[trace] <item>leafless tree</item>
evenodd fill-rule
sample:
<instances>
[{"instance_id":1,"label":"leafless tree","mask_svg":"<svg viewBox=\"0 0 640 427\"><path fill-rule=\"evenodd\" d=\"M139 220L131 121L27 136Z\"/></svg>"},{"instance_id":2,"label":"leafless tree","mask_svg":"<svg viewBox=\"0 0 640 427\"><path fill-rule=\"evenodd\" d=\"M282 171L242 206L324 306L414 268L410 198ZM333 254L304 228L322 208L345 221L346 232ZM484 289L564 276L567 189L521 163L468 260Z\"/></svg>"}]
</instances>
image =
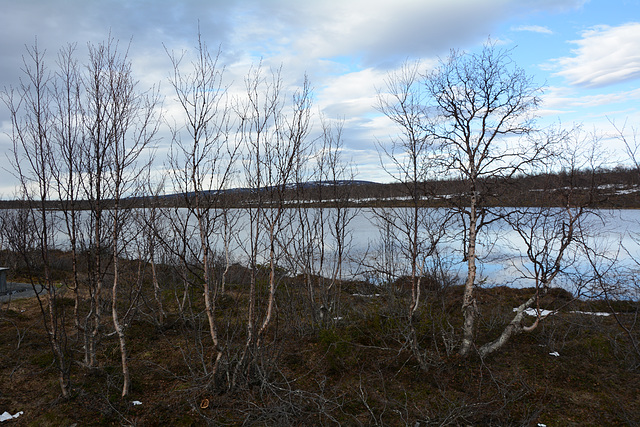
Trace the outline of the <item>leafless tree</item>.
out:
<instances>
[{"instance_id":1,"label":"leafless tree","mask_svg":"<svg viewBox=\"0 0 640 427\"><path fill-rule=\"evenodd\" d=\"M638 138L638 128L628 126L626 121L621 125L616 124L614 120L609 120L614 132L614 137L623 143L627 156L633 168L640 174L640 141Z\"/></svg>"},{"instance_id":2,"label":"leafless tree","mask_svg":"<svg viewBox=\"0 0 640 427\"><path fill-rule=\"evenodd\" d=\"M76 45L69 45L59 51L57 60L58 70L53 81L53 96L55 103L53 118L53 130L56 149L56 161L52 166L53 179L60 202L60 210L63 216L64 232L68 238L72 261L72 283L67 285L74 293L74 319L77 332L82 334L82 327L79 310L81 303L79 269L79 237L81 220L80 213L80 204L81 192L79 159L83 132L81 99L82 95L82 88L81 71L75 55Z\"/></svg>"},{"instance_id":3,"label":"leafless tree","mask_svg":"<svg viewBox=\"0 0 640 427\"><path fill-rule=\"evenodd\" d=\"M413 353L424 370L428 367L426 354L420 347L418 335L415 328L415 316L421 300L424 280L431 270L430 265L435 265L439 246L445 234L447 219L446 211L425 207L426 203L435 200L435 193L433 187L437 163L437 149L426 125L427 111L426 107L427 95L419 70L419 63L406 63L397 71L389 74L383 88L378 90L378 101L377 108L398 128L398 136L392 138L389 145L379 142L381 162L387 173L400 185L404 208L378 208L373 210L382 229L385 246L384 254L398 253L401 258L401 263L406 265L410 272L401 274L402 278L408 276L411 298L406 314L408 321L408 339Z\"/></svg>"},{"instance_id":4,"label":"leafless tree","mask_svg":"<svg viewBox=\"0 0 640 427\"><path fill-rule=\"evenodd\" d=\"M138 241L138 258L142 263L142 259L151 266L151 278L155 303L155 307L152 311L151 315L158 326L162 326L165 320L166 314L164 307L157 264L159 259L164 259L165 247L162 243L171 240L168 236L167 228L166 215L163 215L163 208L160 202L160 192L164 185L163 181L155 187L152 181L150 177L146 193L148 198L142 210L141 214L136 217L139 222L137 229L141 231Z\"/></svg>"},{"instance_id":5,"label":"leafless tree","mask_svg":"<svg viewBox=\"0 0 640 427\"><path fill-rule=\"evenodd\" d=\"M120 259L132 231L126 227L134 223L127 218L133 212L121 204L126 197L139 195L141 173L151 160L150 146L155 137L159 122L157 109L160 104L155 89L140 93L134 80L127 50L121 51L116 40L110 38L105 42L95 45L89 44L89 56L86 75L83 81L86 100L83 107L83 117L86 137L81 156L83 162L80 169L83 175L83 194L89 203L92 234L88 244L93 256L90 272L90 308L86 319L91 326L86 334L87 362L90 366L95 364L95 345L100 331L103 282L108 267L113 271L113 281L111 289L111 314L114 328L119 340L124 381L121 395L125 396L129 393L130 381L124 324L120 319L118 311L118 297L120 282Z\"/></svg>"},{"instance_id":6,"label":"leafless tree","mask_svg":"<svg viewBox=\"0 0 640 427\"><path fill-rule=\"evenodd\" d=\"M264 139L263 156L259 161L264 174L264 181L268 199L267 206L263 206L263 223L268 232L269 291L266 310L262 323L258 331L258 346L272 319L275 308L276 274L278 245L285 246L289 243L279 234L283 227L283 222L288 213L286 203L286 196L287 190L296 176L295 171L299 164L297 160L301 152L305 151L306 140L310 127L311 88L306 76L301 88L293 94L291 102L291 114L284 114L281 110L274 123L275 139ZM276 103L280 96L277 90L274 94ZM279 73L273 77L277 81L281 81ZM274 88L280 87L280 83L275 83Z\"/></svg>"},{"instance_id":7,"label":"leafless tree","mask_svg":"<svg viewBox=\"0 0 640 427\"><path fill-rule=\"evenodd\" d=\"M391 177L402 185L403 192L408 200L408 209L386 209L377 211L379 219L393 230L392 234L401 237L398 241L404 256L409 261L411 285L411 301L408 312L410 317L415 313L419 304L421 288L421 279L424 274L427 260L436 252L438 244L444 234L446 216L432 209L424 209L424 203L433 193L429 187L429 182L435 178L436 152L432 139L425 122L426 114L425 93L419 72L419 63L405 63L400 70L387 76L385 89L379 90L377 108L399 128L399 136L391 140L391 146L388 150L383 143L379 143L380 150L383 155L381 162Z\"/></svg>"},{"instance_id":8,"label":"leafless tree","mask_svg":"<svg viewBox=\"0 0 640 427\"><path fill-rule=\"evenodd\" d=\"M350 242L350 232L348 225L360 210L349 206L355 174L354 167L343 158L343 120L332 121L321 117L322 135L312 157L303 151L299 155L299 164L296 168L297 196L298 203L296 229L291 232L294 237L289 248L284 248L294 267L301 270L305 278L312 322L326 323L331 312L333 318L339 317L339 300L344 264Z\"/></svg>"},{"instance_id":9,"label":"leafless tree","mask_svg":"<svg viewBox=\"0 0 640 427\"><path fill-rule=\"evenodd\" d=\"M349 226L351 222L360 212L359 208L349 206L353 195L353 184L357 171L351 162L344 158L343 120L333 123L323 121L323 127L322 172L324 176L324 181L328 183L326 190L331 206L327 216L329 232L333 242L331 273L329 285L324 287L323 300L323 305L333 312L335 317L340 317L340 303L341 285L343 278L344 265L350 247L351 235Z\"/></svg>"},{"instance_id":10,"label":"leafless tree","mask_svg":"<svg viewBox=\"0 0 640 427\"><path fill-rule=\"evenodd\" d=\"M111 46L112 40L105 44L90 45L88 59L82 81L84 94L82 113L85 136L79 155L82 190L82 194L89 208L86 229L86 237L82 245L89 255L87 286L89 308L84 319L85 364L91 367L96 366L96 347L102 327L102 314L104 297L103 292L104 279L111 261L108 255L110 228L107 216L109 195L106 185L109 154L113 140L110 129L115 126L109 114L107 105L109 90L105 73L109 68Z\"/></svg>"},{"instance_id":11,"label":"leafless tree","mask_svg":"<svg viewBox=\"0 0 640 427\"><path fill-rule=\"evenodd\" d=\"M37 297L44 325L56 364L59 383L63 397L68 398L70 394L70 372L72 361L67 351L67 338L65 324L64 308L60 302L60 290L52 275L50 253L57 245L55 234L56 214L50 210L50 202L59 198L52 179L54 175L53 166L56 162L54 123L53 77L45 64L44 52L40 51L36 42L33 47L27 47L23 70L24 78L18 88L3 92L2 97L10 113L12 128L11 138L13 147L11 162L16 175L19 179L21 192L28 206L27 217L29 233L34 234L36 246L32 248L19 244L32 240L25 236L15 241L33 277L32 285ZM31 257L30 249L36 249L38 254L37 259Z\"/></svg>"},{"instance_id":12,"label":"leafless tree","mask_svg":"<svg viewBox=\"0 0 640 427\"><path fill-rule=\"evenodd\" d=\"M497 48L490 40L479 53L465 53L453 52L425 77L427 115L425 122L427 136L441 149L441 166L451 177L461 179L466 190L457 200L453 199L464 229L464 254L468 269L462 306L464 320L463 337L460 354L467 355L474 342L474 331L477 309L475 297L477 249L478 235L484 227L502 217L488 207L487 200L491 193L490 182L510 177L522 169L524 165L531 165L545 156L545 146L540 146L533 140L521 138L535 131L533 114L538 106L540 89L524 71L513 63L509 51Z\"/></svg>"},{"instance_id":13,"label":"leafless tree","mask_svg":"<svg viewBox=\"0 0 640 427\"><path fill-rule=\"evenodd\" d=\"M283 248L287 254L286 260L290 271L300 272L304 278L308 303L308 315L313 325L324 319L324 309L318 299L324 284L325 248L325 221L327 212L323 203L325 196L323 176L323 156L316 147L311 147L309 151L315 154L299 153L296 161L295 174L295 197L297 201L294 220L290 223L292 228L290 232L292 237L288 246Z\"/></svg>"},{"instance_id":14,"label":"leafless tree","mask_svg":"<svg viewBox=\"0 0 640 427\"><path fill-rule=\"evenodd\" d=\"M593 163L605 159L593 150L601 144L596 134L585 134L579 127L573 130L550 134L549 139L558 140L554 159L548 163L548 177L556 177L552 182L546 180L547 187L538 189L539 198L533 200L534 206L513 209L504 219L519 238L524 254L522 262L517 262L513 267L520 273L520 277L534 283L534 291L528 299L514 309L515 314L498 338L480 346L478 352L482 358L502 348L512 336L522 332L533 332L546 316L541 314L541 300L558 280L559 276L568 274L569 270L576 262L577 252L589 239L588 225L596 216L592 208L597 202L597 185L593 179L600 166ZM590 174L592 178L588 188L584 188L575 177ZM529 308L534 308L536 314L532 323L524 326L525 316ZM556 171L562 171L567 181L558 186Z\"/></svg>"},{"instance_id":15,"label":"leafless tree","mask_svg":"<svg viewBox=\"0 0 640 427\"><path fill-rule=\"evenodd\" d=\"M640 242L640 234L632 230L630 238L635 244L635 249L621 245L621 249L628 257L630 261L625 265L619 265L616 256L612 259L607 257L601 252L585 247L592 269L594 282L609 307L616 322L629 340L630 346L637 359L640 359L640 340L638 322L640 315L640 284L638 280L638 271L640 271L640 255L636 252ZM634 171L640 178L640 142L637 128L627 126L626 122L620 127L614 121L610 120L616 138L624 144L626 153ZM614 305L615 301L625 298L635 306L635 310L626 316L616 312Z\"/></svg>"},{"instance_id":16,"label":"leafless tree","mask_svg":"<svg viewBox=\"0 0 640 427\"><path fill-rule=\"evenodd\" d=\"M246 149L243 160L245 176L251 195L247 209L249 244L247 251L251 271L247 320L247 338L244 352L240 359L239 367L248 361L247 356L259 349L272 322L276 306L276 291L279 279L277 274L278 260L282 247L288 243L286 230L291 212L287 210L286 193L296 177L296 169L299 165L299 154L304 151L310 123L311 88L306 76L301 86L292 96L290 103L285 100L280 69L265 72L261 64L250 70L245 80L246 98L236 105L239 122L238 135ZM260 317L256 284L260 262L266 263L269 279L264 314ZM286 108L292 109L287 114Z\"/></svg>"},{"instance_id":17,"label":"leafless tree","mask_svg":"<svg viewBox=\"0 0 640 427\"><path fill-rule=\"evenodd\" d=\"M196 254L202 270L201 278L204 288L204 299L210 334L214 350L210 374L215 378L222 352L216 320L216 304L222 289L212 269L216 251L214 243L216 233L227 237L224 242L228 254L228 211L222 203L223 193L232 178L238 145L229 140L230 116L225 87L222 82L224 69L218 62L220 52L213 56L199 34L193 61L187 66L182 64L187 52L178 55L170 53L173 70L170 80L183 116L184 124L174 128L173 133L172 153L169 161L174 189L181 193L187 209L186 215L180 213L172 218L180 224L178 228L189 227L190 218L194 218L196 225L196 248L191 248L186 252ZM182 263L191 261L183 258ZM186 239L186 246L191 243ZM177 234L183 238L188 236Z\"/></svg>"}]
</instances>

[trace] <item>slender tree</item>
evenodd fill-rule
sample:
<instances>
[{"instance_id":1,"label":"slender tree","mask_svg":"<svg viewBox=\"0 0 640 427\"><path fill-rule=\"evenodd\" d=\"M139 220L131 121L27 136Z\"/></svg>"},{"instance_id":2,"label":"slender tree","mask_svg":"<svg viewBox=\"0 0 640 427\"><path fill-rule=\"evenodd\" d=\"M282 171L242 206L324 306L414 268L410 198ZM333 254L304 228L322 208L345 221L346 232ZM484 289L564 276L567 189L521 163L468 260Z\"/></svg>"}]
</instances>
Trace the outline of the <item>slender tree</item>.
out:
<instances>
[{"instance_id":1,"label":"slender tree","mask_svg":"<svg viewBox=\"0 0 640 427\"><path fill-rule=\"evenodd\" d=\"M251 368L273 319L276 308L276 291L279 279L277 272L278 262L282 247L288 243L287 228L289 219L285 200L288 189L295 181L300 153L305 151L310 124L311 88L306 76L302 85L292 96L290 103L285 101L280 68L265 74L261 64L250 70L245 80L246 98L237 103L236 110L239 121L238 135L246 149L243 160L245 179L251 195L247 208L249 244L246 249L251 273L250 278L246 345L237 367ZM260 308L256 286L261 262L266 264L268 272L268 286L263 316L259 315ZM292 109L288 113L285 108Z\"/></svg>"},{"instance_id":2,"label":"slender tree","mask_svg":"<svg viewBox=\"0 0 640 427\"><path fill-rule=\"evenodd\" d=\"M596 155L594 149L601 144L597 135L584 133L577 127L573 130L547 133L547 142L555 147L555 155L550 158L545 171L537 169L538 175L549 177L544 182L544 186L536 191L539 196L533 199L533 206L514 208L503 219L519 238L520 247L524 248L521 263L514 264L514 269L520 273L520 278L533 284L533 293L514 310L514 316L497 338L481 345L478 350L480 356L484 357L502 348L511 337L522 332L533 332L544 318L540 309L541 302L551 288L576 263L577 253L580 248L589 238L588 225L595 215L592 208L598 202L595 175L606 157ZM526 325L526 314L530 308L536 312L533 321ZM565 181L558 185L556 172L562 170ZM584 187L583 177L590 177L588 187ZM577 177L582 177L579 183Z\"/></svg>"},{"instance_id":3,"label":"slender tree","mask_svg":"<svg viewBox=\"0 0 640 427\"><path fill-rule=\"evenodd\" d=\"M385 144L379 143L383 166L390 176L400 184L409 205L409 209L387 209L377 210L379 221L394 230L393 234L403 236L398 242L410 266L411 300L408 312L410 318L418 308L421 290L421 279L425 273L426 261L436 252L438 244L444 234L446 217L432 209L425 209L424 205L428 197L433 198L433 192L428 183L434 179L437 156L433 139L426 125L426 95L419 72L419 63L405 63L400 70L388 76L384 89L379 90L377 109L395 124L399 131L399 136L391 140L391 147L387 149Z\"/></svg>"},{"instance_id":4,"label":"slender tree","mask_svg":"<svg viewBox=\"0 0 640 427\"><path fill-rule=\"evenodd\" d=\"M118 296L121 283L120 274L120 259L133 231L128 226L135 222L129 220L132 211L122 205L125 197L139 195L141 173L152 159L149 149L155 137L159 122L158 112L159 102L155 89L140 93L134 80L127 48L123 52L113 38L102 43L89 45L89 57L84 84L86 100L83 110L83 117L85 129L85 144L82 152L83 194L88 201L92 233L88 243L93 258L90 264L90 308L86 319L91 326L86 335L87 364L95 365L95 347L102 325L101 320L102 294L105 275L110 268L113 274L110 299L112 323L119 341L124 382L122 392L123 397L129 393L130 379L125 333L125 324L121 321L118 309Z\"/></svg>"},{"instance_id":5,"label":"slender tree","mask_svg":"<svg viewBox=\"0 0 640 427\"><path fill-rule=\"evenodd\" d=\"M194 58L189 66L182 64L187 52L178 55L169 53L173 71L170 79L182 116L179 122L184 124L173 128L172 153L169 161L174 189L181 193L188 212L184 215L179 213L172 218L179 224L178 228L188 228L191 216L195 219L197 239L196 243L185 239L185 245L196 244L185 253L197 253L204 292L205 308L213 347L212 364L209 369L210 376L215 377L223 351L216 322L216 304L222 290L220 278L216 280L213 268L216 251L214 244L215 234L228 236L228 210L223 203L223 192L228 186L233 174L238 145L229 140L230 114L223 79L224 68L218 62L220 52L213 56L199 34ZM190 260L183 258L181 262L189 264ZM228 251L225 259L229 262Z\"/></svg>"},{"instance_id":6,"label":"slender tree","mask_svg":"<svg viewBox=\"0 0 640 427\"><path fill-rule=\"evenodd\" d=\"M24 58L24 79L17 89L2 93L2 97L10 113L12 128L13 155L11 162L16 175L19 179L21 192L28 206L24 220L28 221L28 231L33 234L35 247L19 244L31 241L26 236L16 242L30 273L32 285L37 297L43 321L58 373L59 384L64 398L70 397L70 381L71 357L67 350L67 339L64 310L60 300L59 289L52 275L51 251L56 248L56 213L51 211L49 204L59 198L53 180L57 152L55 144L54 119L55 112L53 94L53 77L45 63L44 54L36 44L26 50L27 54ZM35 249L39 255L36 259L31 256L30 249Z\"/></svg>"},{"instance_id":7,"label":"slender tree","mask_svg":"<svg viewBox=\"0 0 640 427\"><path fill-rule=\"evenodd\" d=\"M359 208L349 206L353 195L353 182L357 172L354 166L343 157L344 139L343 135L344 121L341 120L333 123L323 121L322 174L326 183L326 194L329 199L331 208L327 215L328 228L333 244L331 256L332 261L330 265L331 271L329 284L324 286L322 298L323 304L336 318L340 318L340 297L344 266L351 242L350 223L360 212ZM323 237L326 232L322 230Z\"/></svg>"},{"instance_id":8,"label":"slender tree","mask_svg":"<svg viewBox=\"0 0 640 427\"><path fill-rule=\"evenodd\" d=\"M76 328L80 337L84 332L80 318L81 297L80 292L79 264L80 228L82 223L80 212L81 188L80 182L81 178L79 160L83 134L81 97L82 91L81 69L75 56L76 46L72 44L67 46L59 51L57 60L58 70L53 81L53 97L55 101L53 131L55 136L56 156L57 160L52 166L52 171L57 193L60 199L60 207L64 220L64 232L68 238L72 261L72 283L66 285L74 292L74 319Z\"/></svg>"},{"instance_id":9,"label":"slender tree","mask_svg":"<svg viewBox=\"0 0 640 427\"><path fill-rule=\"evenodd\" d=\"M434 139L429 132L426 120L428 113L426 108L427 94L419 70L419 63L404 63L401 68L387 77L385 86L379 90L377 107L398 129L399 135L391 139L389 146L382 142L378 143L382 166L398 185L407 204L407 208L383 208L374 210L377 217L377 223L381 225L385 242L385 253L392 253L391 248L398 248L403 261L407 264L411 297L407 312L410 342L413 352L423 369L427 368L426 358L420 348L414 322L414 317L420 303L424 279L436 254L441 240L445 234L448 216L441 211L425 207L426 202L435 200L433 185L438 157Z\"/></svg>"}]
</instances>

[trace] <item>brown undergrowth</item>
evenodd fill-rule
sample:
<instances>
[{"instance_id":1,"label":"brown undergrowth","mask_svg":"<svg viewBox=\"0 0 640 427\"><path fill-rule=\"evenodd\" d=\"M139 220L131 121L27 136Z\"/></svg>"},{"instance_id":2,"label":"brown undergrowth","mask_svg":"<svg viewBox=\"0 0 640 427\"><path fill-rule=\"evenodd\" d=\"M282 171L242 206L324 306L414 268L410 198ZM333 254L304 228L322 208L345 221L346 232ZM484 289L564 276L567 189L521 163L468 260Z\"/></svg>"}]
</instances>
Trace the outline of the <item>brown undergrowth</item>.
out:
<instances>
[{"instance_id":1,"label":"brown undergrowth","mask_svg":"<svg viewBox=\"0 0 640 427\"><path fill-rule=\"evenodd\" d=\"M98 366L89 368L81 363L82 344L73 331L71 292L64 296L62 305L68 308L67 325L69 347L73 358L71 399L61 398L53 359L41 321L39 306L34 298L15 300L0 309L0 412L25 413L7 425L57 426L62 425L420 425L631 425L640 423L640 362L613 318L575 312L606 311L600 302L573 300L568 292L556 289L544 297L543 307L562 310L548 317L535 332L517 335L504 349L482 361L476 354L464 359L457 355L462 289L455 286L440 290L431 283L409 328L406 309L410 297L402 286L377 287L363 282L346 282L342 284L341 311L323 323L312 325L305 311L305 287L297 279L283 275L279 283L276 326L270 331L247 379L232 388L224 378L231 375L245 339L243 324L246 291L242 267L235 266L224 296L219 299L218 318L224 350L220 379L211 379L198 374L198 356L210 354L197 289L193 292L192 318L176 316L174 290L164 289L167 317L162 325L153 322L142 304L126 330L133 384L129 398L120 398L121 377L117 339L106 326L99 343ZM477 333L478 343L494 338L510 319L511 311L531 290L496 287L480 289L477 300L481 318ZM636 305L628 302L618 304L619 316L635 316ZM410 345L413 332L427 366L420 366ZM195 345L190 341L201 333L205 337Z\"/></svg>"}]
</instances>

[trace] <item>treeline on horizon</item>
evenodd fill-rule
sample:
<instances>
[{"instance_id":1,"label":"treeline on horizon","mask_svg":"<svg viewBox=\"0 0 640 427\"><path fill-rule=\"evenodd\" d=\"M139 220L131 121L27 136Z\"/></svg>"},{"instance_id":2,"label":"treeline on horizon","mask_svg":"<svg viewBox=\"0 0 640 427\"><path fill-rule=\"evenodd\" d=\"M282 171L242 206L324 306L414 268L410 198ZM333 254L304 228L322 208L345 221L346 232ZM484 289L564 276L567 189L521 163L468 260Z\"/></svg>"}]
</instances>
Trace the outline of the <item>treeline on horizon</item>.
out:
<instances>
[{"instance_id":1,"label":"treeline on horizon","mask_svg":"<svg viewBox=\"0 0 640 427\"><path fill-rule=\"evenodd\" d=\"M568 171L495 179L485 185L491 189L487 197L487 205L497 207L565 206L568 190L582 195L576 201L582 204L586 199L591 208L635 209L640 208L640 173L633 167L619 166L607 169ZM282 194L289 206L320 207L330 207L334 204L330 197L330 188L342 187L349 196L349 200L340 202L351 207L407 207L407 183L381 183L359 180L342 180L338 181L296 183L290 184ZM465 181L456 179L424 181L417 184L421 191L420 202L423 207L450 207L465 201ZM120 200L123 207L133 208L150 207L187 207L192 205L193 193L150 196L141 195ZM245 188L233 188L226 190L216 190L202 192L212 203L231 208L240 208L255 204L256 190ZM29 200L0 200L0 209L15 209L29 207ZM70 202L50 200L46 202L48 209L61 209ZM75 207L80 210L91 209L88 201L78 200ZM107 208L112 201L107 199L104 203Z\"/></svg>"}]
</instances>

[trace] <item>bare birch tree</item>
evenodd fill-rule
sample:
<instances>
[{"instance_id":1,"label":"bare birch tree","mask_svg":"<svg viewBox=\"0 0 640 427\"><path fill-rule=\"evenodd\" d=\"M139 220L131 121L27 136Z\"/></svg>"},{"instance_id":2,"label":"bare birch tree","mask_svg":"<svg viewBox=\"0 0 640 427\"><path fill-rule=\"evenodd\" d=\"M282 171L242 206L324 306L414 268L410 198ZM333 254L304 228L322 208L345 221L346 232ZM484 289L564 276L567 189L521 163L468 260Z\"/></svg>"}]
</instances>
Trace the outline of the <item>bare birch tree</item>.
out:
<instances>
[{"instance_id":1,"label":"bare birch tree","mask_svg":"<svg viewBox=\"0 0 640 427\"><path fill-rule=\"evenodd\" d=\"M430 270L429 265L433 264L441 239L445 236L447 216L443 211L425 207L426 203L435 199L432 183L435 177L437 154L436 147L426 125L426 93L419 71L419 63L405 63L400 69L387 77L385 86L378 90L378 99L377 108L397 127L399 135L391 139L389 149L383 141L378 143L381 163L390 177L400 185L402 197L407 202L407 208L380 208L373 210L382 228L387 247L396 249L410 270L408 274L411 297L407 312L409 341L414 355L418 360L422 369L427 369L427 363L424 352L420 349L419 340L415 327L415 315L418 309L422 295L423 281Z\"/></svg>"},{"instance_id":2,"label":"bare birch tree","mask_svg":"<svg viewBox=\"0 0 640 427\"><path fill-rule=\"evenodd\" d=\"M212 362L208 373L214 378L223 353L216 321L216 304L222 290L221 281L215 277L213 266L216 250L214 243L216 235L228 236L227 208L223 204L223 193L232 178L238 145L231 143L229 138L230 116L223 78L224 68L218 62L220 52L213 56L199 34L193 60L187 67L183 63L186 51L180 55L169 54L173 68L170 80L182 115L179 123L185 123L173 129L172 152L169 162L174 189L182 193L188 211L186 215L179 214L172 218L184 227L189 227L189 220L192 216L196 221L197 247L187 251L198 255L202 273L201 277L204 288L204 303L213 347ZM183 258L182 263L190 261Z\"/></svg>"},{"instance_id":3,"label":"bare birch tree","mask_svg":"<svg viewBox=\"0 0 640 427\"><path fill-rule=\"evenodd\" d=\"M330 255L332 260L330 281L327 286L323 287L322 303L336 318L340 318L340 297L344 266L351 241L351 236L349 226L352 220L360 213L360 208L349 206L353 195L353 184L357 171L350 161L344 158L344 139L343 134L344 122L343 120L332 123L324 121L323 126L322 173L327 184L325 193L330 201L330 209L327 216L329 233L332 239L333 247Z\"/></svg>"},{"instance_id":4,"label":"bare birch tree","mask_svg":"<svg viewBox=\"0 0 640 427\"><path fill-rule=\"evenodd\" d=\"M429 187L429 181L434 179L436 155L433 138L429 133L426 124L426 96L419 73L418 63L411 64L405 63L399 71L388 76L385 87L379 91L377 108L398 127L400 135L391 140L391 146L388 150L383 143L379 143L383 167L392 178L401 184L409 204L408 209L385 209L376 211L379 221L385 223L395 231L392 235L402 235L398 242L410 266L411 292L411 301L408 312L411 318L420 304L421 282L428 259L436 252L438 244L444 234L446 216L432 209L425 209L424 204L429 197L433 198L433 193Z\"/></svg>"},{"instance_id":5,"label":"bare birch tree","mask_svg":"<svg viewBox=\"0 0 640 427\"><path fill-rule=\"evenodd\" d=\"M272 322L276 308L277 271L280 246L286 244L285 221L287 214L285 198L287 191L296 178L295 168L299 166L299 154L304 151L310 123L311 89L306 76L302 85L292 96L290 103L285 101L280 69L265 73L260 65L250 70L245 80L246 98L236 106L239 122L238 135L246 149L244 159L245 179L252 195L247 210L249 233L249 247L247 251L251 271L249 295L246 345L238 367L247 363L250 354L255 358L267 331ZM269 279L264 314L259 316L258 296L256 287L260 262L267 264ZM292 108L287 115L286 108Z\"/></svg>"},{"instance_id":6,"label":"bare birch tree","mask_svg":"<svg viewBox=\"0 0 640 427\"><path fill-rule=\"evenodd\" d=\"M322 135L313 155L309 155L305 152L299 154L299 164L296 168L297 193L298 207L293 240L290 248L285 248L292 264L303 272L308 297L312 323L326 323L331 313L333 318L339 318L340 290L345 260L350 242L350 233L348 225L360 210L349 206L355 172L354 167L343 158L343 120L332 121L321 117Z\"/></svg>"},{"instance_id":7,"label":"bare birch tree","mask_svg":"<svg viewBox=\"0 0 640 427\"><path fill-rule=\"evenodd\" d=\"M13 145L11 163L16 175L19 179L21 192L28 205L27 215L28 231L34 235L38 257L36 266L27 246L18 246L32 276L31 282L37 297L43 321L58 373L58 379L63 397L67 399L70 395L70 372L72 361L67 349L64 309L60 301L60 290L52 275L50 252L57 247L55 238L56 214L50 210L50 203L59 198L53 180L56 155L54 121L53 77L45 64L44 52L40 51L36 42L33 47L27 47L23 70L24 78L17 89L2 93L2 97L10 113L12 128L11 138Z\"/></svg>"},{"instance_id":8,"label":"bare birch tree","mask_svg":"<svg viewBox=\"0 0 640 427\"><path fill-rule=\"evenodd\" d=\"M85 364L90 367L96 366L96 348L102 328L102 311L104 298L103 291L104 280L111 261L108 255L110 228L107 216L109 194L106 183L108 174L109 156L113 142L111 130L115 125L110 117L108 108L109 90L105 74L109 68L109 61L115 59L110 56L112 39L105 44L89 45L89 56L83 76L84 99L82 103L82 113L85 136L79 155L82 190L82 195L89 208L88 213L86 237L82 247L89 255L87 286L89 307L84 320Z\"/></svg>"},{"instance_id":9,"label":"bare birch tree","mask_svg":"<svg viewBox=\"0 0 640 427\"><path fill-rule=\"evenodd\" d=\"M547 165L547 176L546 187L536 189L539 197L533 199L533 206L527 207L515 208L503 219L516 234L524 253L521 262L517 262L514 267L520 274L520 278L532 282L534 291L527 300L514 309L514 316L497 338L480 346L478 350L480 356L484 357L502 348L511 337L522 332L533 332L546 316L542 315L541 302L550 289L564 277L576 262L577 252L589 239L588 227L595 217L592 207L597 201L597 186L593 178L601 166L592 163L606 158L595 154L594 149L601 144L596 134L585 134L577 128L570 131L553 132L548 134L547 140L549 144L554 146L556 152ZM528 309L532 309L535 313L533 321L526 325ZM582 186L585 175L591 177L588 188ZM562 171L561 177L565 178L565 182L558 184L558 171ZM542 170L537 170L543 177Z\"/></svg>"},{"instance_id":10,"label":"bare birch tree","mask_svg":"<svg viewBox=\"0 0 640 427\"><path fill-rule=\"evenodd\" d=\"M442 150L441 163L445 173L464 182L465 192L458 198L453 200L464 230L463 244L468 273L465 281L462 309L464 319L462 344L459 353L466 356L474 344L474 332L477 309L475 295L478 253L478 236L485 226L502 217L490 208L486 200L493 194L489 183L512 176L524 166L534 163L544 155L544 148L535 143L520 144L522 137L534 132L534 114L539 103L540 89L524 71L512 62L510 51L499 49L490 40L480 52L473 54L454 52L425 77L427 116L425 121L428 137Z\"/></svg>"},{"instance_id":11,"label":"bare birch tree","mask_svg":"<svg viewBox=\"0 0 640 427\"><path fill-rule=\"evenodd\" d=\"M621 250L631 259L628 265L614 267L614 260L608 259L602 254L588 247L585 248L590 263L592 267L595 283L610 308L616 322L628 339L632 350L638 361L640 357L640 337L638 323L640 316L640 283L638 279L640 268L640 254L636 251L640 243L640 233L631 231L631 237L636 249L622 246ZM614 121L609 120L614 129L614 135L624 146L633 171L640 178L640 141L637 127L628 126L626 121L621 125L617 125ZM635 310L631 316L625 316L617 313L613 306L614 300L626 298L634 304ZM640 225L636 220L636 227Z\"/></svg>"},{"instance_id":12,"label":"bare birch tree","mask_svg":"<svg viewBox=\"0 0 640 427\"><path fill-rule=\"evenodd\" d=\"M129 238L127 226L133 223L127 219L131 211L121 204L125 197L139 195L141 173L151 160L149 149L158 129L159 119L157 110L159 103L155 89L140 93L134 80L127 50L121 51L116 40L110 39L97 45L89 44L89 58L86 77L84 82L87 99L84 110L84 121L88 143L84 146L82 170L85 196L89 201L92 231L92 237L89 244L93 253L90 292L90 310L87 318L91 323L91 334L88 338L88 365L95 365L95 344L101 328L101 297L106 266L112 268L113 278L111 290L111 317L119 342L123 375L122 397L129 393L130 381L125 333L125 324L121 321L118 310L118 297L120 282L120 260Z\"/></svg>"},{"instance_id":13,"label":"bare birch tree","mask_svg":"<svg viewBox=\"0 0 640 427\"><path fill-rule=\"evenodd\" d=\"M56 161L52 166L52 178L56 185L57 193L60 199L60 207L64 220L64 232L68 238L72 261L72 283L67 285L74 292L74 322L79 335L84 333L80 317L80 307L81 303L79 269L79 255L81 219L80 209L81 191L81 178L79 161L83 132L81 99L82 95L82 88L81 71L75 55L76 45L69 45L59 51L57 61L58 69L53 84L53 95L55 102L53 130L55 133Z\"/></svg>"}]
</instances>

